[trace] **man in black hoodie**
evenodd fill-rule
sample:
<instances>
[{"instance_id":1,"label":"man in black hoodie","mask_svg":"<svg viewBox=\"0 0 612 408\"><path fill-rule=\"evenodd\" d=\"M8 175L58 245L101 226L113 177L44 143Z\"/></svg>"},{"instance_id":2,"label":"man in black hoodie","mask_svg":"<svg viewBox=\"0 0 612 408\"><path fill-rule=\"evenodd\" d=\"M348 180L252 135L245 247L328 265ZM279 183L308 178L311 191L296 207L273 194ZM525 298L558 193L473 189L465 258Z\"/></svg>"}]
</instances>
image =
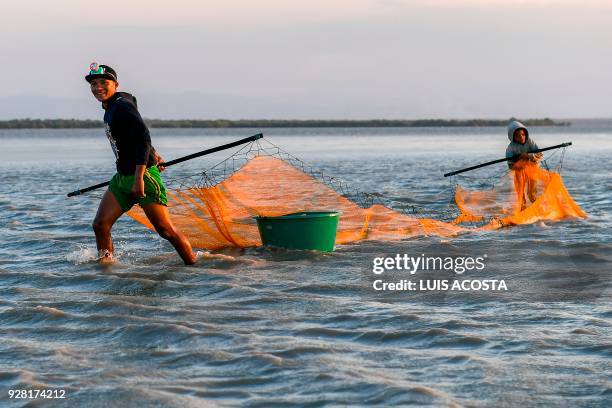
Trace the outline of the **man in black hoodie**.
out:
<instances>
[{"instance_id":1,"label":"man in black hoodie","mask_svg":"<svg viewBox=\"0 0 612 408\"><path fill-rule=\"evenodd\" d=\"M137 109L136 98L126 92L117 92L118 82L116 73L111 67L93 62L90 66L90 72L85 78L90 85L91 91L96 99L101 102L105 111L104 120L106 133L116 158L117 173L113 176L100 204L93 225L101 263L112 261L113 246L111 234L112 227L117 219L134 205L138 203L160 236L170 241L186 264L194 264L196 259L190 243L182 233L176 229L169 217L165 187L160 175L163 167L158 168L161 158L152 146L149 132Z\"/></svg>"}]
</instances>

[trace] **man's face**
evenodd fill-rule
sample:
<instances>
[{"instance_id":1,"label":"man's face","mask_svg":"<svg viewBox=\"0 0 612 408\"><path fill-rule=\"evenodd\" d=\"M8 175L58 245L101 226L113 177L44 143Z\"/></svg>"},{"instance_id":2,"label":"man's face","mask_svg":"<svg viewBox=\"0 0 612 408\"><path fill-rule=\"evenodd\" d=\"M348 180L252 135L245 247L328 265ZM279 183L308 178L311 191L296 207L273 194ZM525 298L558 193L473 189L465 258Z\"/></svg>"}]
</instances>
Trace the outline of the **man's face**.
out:
<instances>
[{"instance_id":1,"label":"man's face","mask_svg":"<svg viewBox=\"0 0 612 408\"><path fill-rule=\"evenodd\" d=\"M92 93L97 100L101 102L104 102L110 98L115 94L117 87L118 83L114 81L108 79L102 78L95 78L90 83L90 88Z\"/></svg>"},{"instance_id":2,"label":"man's face","mask_svg":"<svg viewBox=\"0 0 612 408\"><path fill-rule=\"evenodd\" d=\"M514 140L516 143L523 144L526 142L526 133L524 129L519 129L514 132Z\"/></svg>"}]
</instances>

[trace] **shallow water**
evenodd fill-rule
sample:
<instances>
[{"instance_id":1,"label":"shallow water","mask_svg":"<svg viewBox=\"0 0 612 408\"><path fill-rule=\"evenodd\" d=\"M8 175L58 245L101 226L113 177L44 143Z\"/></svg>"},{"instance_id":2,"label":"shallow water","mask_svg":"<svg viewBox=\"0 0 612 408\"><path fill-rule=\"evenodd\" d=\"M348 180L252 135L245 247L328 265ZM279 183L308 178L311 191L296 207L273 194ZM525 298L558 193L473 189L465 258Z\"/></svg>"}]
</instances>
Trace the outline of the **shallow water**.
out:
<instances>
[{"instance_id":1,"label":"shallow water","mask_svg":"<svg viewBox=\"0 0 612 408\"><path fill-rule=\"evenodd\" d=\"M609 406L612 347L612 313L610 291L612 251L611 214L612 128L585 125L567 128L536 128L531 132L541 147L572 140L563 165L565 186L589 215L589 219L527 225L493 232L465 234L455 239L426 237L397 242L370 242L341 246L333 254L253 248L224 250L192 267L184 267L170 246L130 218L121 218L113 231L119 263L104 267L92 261L96 249L90 226L99 199L91 195L67 199L65 193L109 178L114 173L112 154L101 130L0 131L0 212L0 401L21 406L33 400L8 400L8 389L66 389L66 399L52 401L62 406L325 406L393 405L442 406ZM267 139L308 162L368 193L378 193L394 205L412 204L434 208L446 207L450 193L444 172L502 156L507 142L504 128L451 129L264 129ZM465 273L461 278L504 279L509 291L471 292L377 292L372 289L372 258L402 254L488 256L484 271ZM152 130L153 142L166 160L252 134L260 130ZM167 170L169 177L192 173L225 157L222 153ZM453 280L459 276L429 272L418 275ZM503 164L485 175L503 173Z\"/></svg>"}]
</instances>

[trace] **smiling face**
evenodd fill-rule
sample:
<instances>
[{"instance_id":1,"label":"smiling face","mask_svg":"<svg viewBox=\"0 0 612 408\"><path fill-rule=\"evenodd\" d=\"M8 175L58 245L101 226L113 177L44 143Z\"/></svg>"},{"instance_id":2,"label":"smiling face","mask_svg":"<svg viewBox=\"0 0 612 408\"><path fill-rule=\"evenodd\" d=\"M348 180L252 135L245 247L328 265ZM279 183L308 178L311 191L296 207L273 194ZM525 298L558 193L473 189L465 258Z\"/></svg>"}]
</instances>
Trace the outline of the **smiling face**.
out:
<instances>
[{"instance_id":1,"label":"smiling face","mask_svg":"<svg viewBox=\"0 0 612 408\"><path fill-rule=\"evenodd\" d=\"M98 101L104 102L111 98L115 93L117 89L118 83L115 81L103 78L98 78L91 80L90 85L91 92Z\"/></svg>"},{"instance_id":2,"label":"smiling face","mask_svg":"<svg viewBox=\"0 0 612 408\"><path fill-rule=\"evenodd\" d=\"M516 143L523 144L526 142L527 135L524 129L517 129L514 133L514 140Z\"/></svg>"}]
</instances>

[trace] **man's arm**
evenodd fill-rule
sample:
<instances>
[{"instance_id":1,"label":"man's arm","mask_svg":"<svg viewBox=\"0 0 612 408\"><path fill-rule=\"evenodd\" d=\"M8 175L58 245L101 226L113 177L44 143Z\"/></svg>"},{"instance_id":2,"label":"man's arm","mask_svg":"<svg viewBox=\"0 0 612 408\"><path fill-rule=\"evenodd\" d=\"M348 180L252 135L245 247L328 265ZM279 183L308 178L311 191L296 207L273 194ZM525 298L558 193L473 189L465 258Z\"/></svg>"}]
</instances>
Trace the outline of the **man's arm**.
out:
<instances>
[{"instance_id":1,"label":"man's arm","mask_svg":"<svg viewBox=\"0 0 612 408\"><path fill-rule=\"evenodd\" d=\"M511 147L511 145L509 145L506 150L506 157L511 159L507 161L508 168L511 169L516 162L516 160L514 159L512 159L515 154Z\"/></svg>"},{"instance_id":2,"label":"man's arm","mask_svg":"<svg viewBox=\"0 0 612 408\"><path fill-rule=\"evenodd\" d=\"M145 195L144 188L144 175L147 165L150 147L150 140L146 126L135 106L129 103L125 103L116 113L118 120L122 127L121 131L126 139L125 143L130 143L134 147L130 148L130 154L134 154L133 159L135 163L134 182L131 191L133 197L142 199Z\"/></svg>"},{"instance_id":3,"label":"man's arm","mask_svg":"<svg viewBox=\"0 0 612 408\"><path fill-rule=\"evenodd\" d=\"M144 181L143 177L146 170L146 164L142 165L136 165L134 176L135 176L134 182L131 191L133 197L138 198L144 198L145 196L144 185Z\"/></svg>"},{"instance_id":4,"label":"man's arm","mask_svg":"<svg viewBox=\"0 0 612 408\"><path fill-rule=\"evenodd\" d=\"M137 109L131 104L126 102L121 110L117 114L119 115L124 126L123 130L126 135L135 146L134 154L135 154L134 158L136 165L147 164L149 156L149 151L151 147L151 143L148 131L142 118Z\"/></svg>"}]
</instances>

